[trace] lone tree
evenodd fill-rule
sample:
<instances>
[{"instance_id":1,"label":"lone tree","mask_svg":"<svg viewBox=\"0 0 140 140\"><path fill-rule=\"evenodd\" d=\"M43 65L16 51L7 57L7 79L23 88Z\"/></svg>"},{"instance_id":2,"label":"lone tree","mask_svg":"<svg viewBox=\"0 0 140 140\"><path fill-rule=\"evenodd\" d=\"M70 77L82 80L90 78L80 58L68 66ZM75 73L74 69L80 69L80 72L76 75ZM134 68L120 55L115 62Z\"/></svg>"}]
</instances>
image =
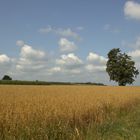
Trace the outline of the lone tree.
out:
<instances>
[{"instance_id":1,"label":"lone tree","mask_svg":"<svg viewBox=\"0 0 140 140\"><path fill-rule=\"evenodd\" d=\"M5 76L1 79L4 80L11 80L13 79L9 76L7 75L3 75Z\"/></svg>"},{"instance_id":2,"label":"lone tree","mask_svg":"<svg viewBox=\"0 0 140 140\"><path fill-rule=\"evenodd\" d=\"M132 60L130 59L132 58L125 53L121 53L120 49L119 48L115 48L111 50L108 54L108 58L106 71L107 71L110 77L110 81L111 80L118 82L118 85L121 86L126 86L126 84L131 84L135 81L134 78L136 78L139 73L140 72L136 69L135 64L136 63Z\"/></svg>"}]
</instances>

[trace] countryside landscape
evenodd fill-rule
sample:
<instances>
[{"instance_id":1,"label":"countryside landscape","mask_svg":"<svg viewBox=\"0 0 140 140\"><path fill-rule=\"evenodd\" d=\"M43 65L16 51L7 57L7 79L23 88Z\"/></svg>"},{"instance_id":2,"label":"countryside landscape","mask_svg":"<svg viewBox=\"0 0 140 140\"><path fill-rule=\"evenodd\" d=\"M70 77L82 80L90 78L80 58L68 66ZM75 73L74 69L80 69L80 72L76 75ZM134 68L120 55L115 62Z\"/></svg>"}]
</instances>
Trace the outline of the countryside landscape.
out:
<instances>
[{"instance_id":1,"label":"countryside landscape","mask_svg":"<svg viewBox=\"0 0 140 140\"><path fill-rule=\"evenodd\" d=\"M140 30L139 26L140 22L140 4L139 0L116 0L118 1L108 0L104 1L98 0L90 0L86 1L82 0L35 0L25 1L13 0L1 1L0 8L0 100L0 140L140 140Z\"/></svg>"}]
</instances>

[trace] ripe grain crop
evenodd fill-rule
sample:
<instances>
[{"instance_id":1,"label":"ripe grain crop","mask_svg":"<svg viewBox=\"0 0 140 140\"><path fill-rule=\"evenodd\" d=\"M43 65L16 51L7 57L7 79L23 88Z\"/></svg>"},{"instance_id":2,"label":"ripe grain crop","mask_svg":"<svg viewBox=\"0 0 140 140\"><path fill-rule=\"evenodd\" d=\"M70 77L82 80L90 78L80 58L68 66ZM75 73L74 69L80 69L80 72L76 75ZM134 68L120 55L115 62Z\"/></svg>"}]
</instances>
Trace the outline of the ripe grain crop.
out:
<instances>
[{"instance_id":1,"label":"ripe grain crop","mask_svg":"<svg viewBox=\"0 0 140 140\"><path fill-rule=\"evenodd\" d=\"M123 118L123 116L127 116L130 112L134 114L136 108L140 106L140 87L126 87L92 86L82 86L78 85L72 86L15 86L1 85L0 88L0 140L85 140L104 139L111 139L111 135L107 136L105 135L110 131L107 122L109 122L109 127L111 123L116 124L115 129L119 123L117 119ZM118 140L121 136L126 137L127 132L124 131L125 135L116 135L116 131L112 133L117 137ZM134 137L131 134L130 137Z\"/></svg>"}]
</instances>

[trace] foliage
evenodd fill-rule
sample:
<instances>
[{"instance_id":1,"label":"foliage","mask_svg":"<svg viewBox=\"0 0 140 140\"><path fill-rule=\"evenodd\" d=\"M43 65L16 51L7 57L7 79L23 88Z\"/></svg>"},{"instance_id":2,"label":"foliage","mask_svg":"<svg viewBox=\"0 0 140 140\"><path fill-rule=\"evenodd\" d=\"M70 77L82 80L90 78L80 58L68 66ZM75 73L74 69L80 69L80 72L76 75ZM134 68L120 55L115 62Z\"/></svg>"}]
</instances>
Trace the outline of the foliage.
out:
<instances>
[{"instance_id":1,"label":"foliage","mask_svg":"<svg viewBox=\"0 0 140 140\"><path fill-rule=\"evenodd\" d=\"M112 49L108 54L108 58L106 71L107 71L110 77L110 81L111 80L118 82L118 85L121 86L125 86L127 84L131 84L135 81L134 78L136 78L139 73L135 66L135 62L132 60L130 59L132 58L125 53L121 53L120 49L118 48L116 49Z\"/></svg>"},{"instance_id":2,"label":"foliage","mask_svg":"<svg viewBox=\"0 0 140 140\"><path fill-rule=\"evenodd\" d=\"M13 79L9 76L7 75L3 75L5 76L1 79L4 80L11 80Z\"/></svg>"}]
</instances>

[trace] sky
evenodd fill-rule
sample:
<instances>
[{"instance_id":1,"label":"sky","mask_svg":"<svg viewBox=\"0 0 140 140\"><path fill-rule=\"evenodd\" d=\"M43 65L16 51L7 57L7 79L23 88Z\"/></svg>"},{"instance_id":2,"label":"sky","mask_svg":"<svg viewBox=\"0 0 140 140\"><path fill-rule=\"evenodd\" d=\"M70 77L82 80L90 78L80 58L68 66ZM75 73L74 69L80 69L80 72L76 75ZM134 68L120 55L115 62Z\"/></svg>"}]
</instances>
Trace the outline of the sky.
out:
<instances>
[{"instance_id":1,"label":"sky","mask_svg":"<svg viewBox=\"0 0 140 140\"><path fill-rule=\"evenodd\" d=\"M124 52L131 56L136 63L136 67L140 70L140 0L73 0L5 0L1 0L0 7L0 75L1 79L5 74L9 75L16 80L35 80L52 81L75 82L97 82L115 86L115 83L109 80L109 76L106 72L107 53L114 48L120 48ZM140 77L139 75L133 85L140 85Z\"/></svg>"}]
</instances>

